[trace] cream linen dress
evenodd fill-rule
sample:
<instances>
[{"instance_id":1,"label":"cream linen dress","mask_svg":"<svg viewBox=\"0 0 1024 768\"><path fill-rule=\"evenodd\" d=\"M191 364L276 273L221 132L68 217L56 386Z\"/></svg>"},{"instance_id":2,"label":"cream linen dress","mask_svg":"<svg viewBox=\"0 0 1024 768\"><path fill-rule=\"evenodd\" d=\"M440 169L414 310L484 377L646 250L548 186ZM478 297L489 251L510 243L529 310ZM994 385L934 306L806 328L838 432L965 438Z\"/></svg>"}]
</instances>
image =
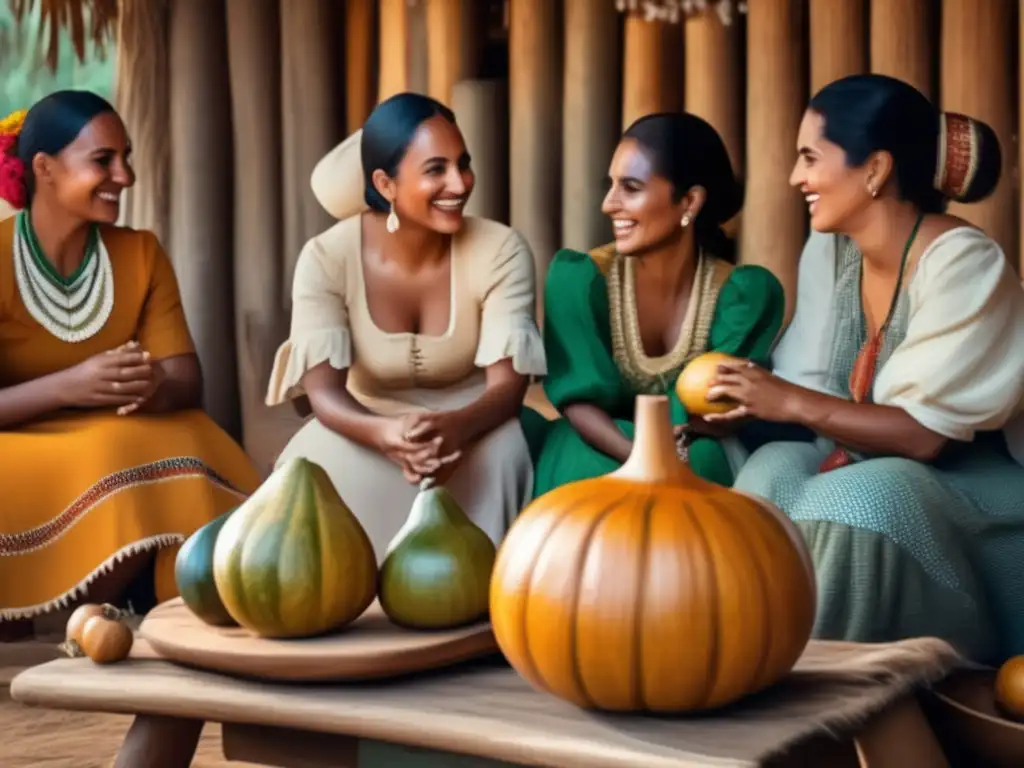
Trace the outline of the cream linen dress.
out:
<instances>
[{"instance_id":1,"label":"cream linen dress","mask_svg":"<svg viewBox=\"0 0 1024 768\"><path fill-rule=\"evenodd\" d=\"M366 299L361 250L361 214L350 216L306 244L296 265L290 337L277 353L265 402L274 406L303 394L301 379L307 370L326 361L339 370L348 369L348 390L369 411L386 416L459 408L479 397L485 389L485 367L509 357L517 373L542 376L546 369L543 345L535 320L535 272L532 254L524 239L513 229L493 221L468 217L451 244L451 303L449 325L443 336L384 332L373 322ZM328 429L313 416L288 443L276 465L300 455L324 467L342 498L365 527L380 562L393 538L403 524L418 490L389 459ZM464 454L446 486L475 523L497 543L533 493L533 469L519 420L513 419L485 436Z\"/></svg>"}]
</instances>

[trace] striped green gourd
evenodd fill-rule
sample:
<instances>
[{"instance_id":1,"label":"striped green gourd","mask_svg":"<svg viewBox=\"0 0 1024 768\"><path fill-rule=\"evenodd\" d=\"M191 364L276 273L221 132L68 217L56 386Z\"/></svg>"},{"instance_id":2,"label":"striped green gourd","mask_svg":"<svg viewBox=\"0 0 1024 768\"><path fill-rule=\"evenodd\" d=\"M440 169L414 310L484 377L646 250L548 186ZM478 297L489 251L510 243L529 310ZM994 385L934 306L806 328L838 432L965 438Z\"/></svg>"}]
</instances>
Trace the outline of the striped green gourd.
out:
<instances>
[{"instance_id":1,"label":"striped green gourd","mask_svg":"<svg viewBox=\"0 0 1024 768\"><path fill-rule=\"evenodd\" d=\"M182 546L176 555L174 575L179 594L188 608L205 623L215 626L229 626L237 624L225 608L216 588L213 570L213 553L218 534L233 512L232 509L195 531Z\"/></svg>"},{"instance_id":2,"label":"striped green gourd","mask_svg":"<svg viewBox=\"0 0 1024 768\"><path fill-rule=\"evenodd\" d=\"M214 550L214 576L218 592L228 613L242 626L260 636L271 638L298 638L319 635L342 627L359 617L375 599L377 582L376 556L366 532L338 494L324 468L303 458L295 458L282 465L232 514L219 533Z\"/></svg>"}]
</instances>

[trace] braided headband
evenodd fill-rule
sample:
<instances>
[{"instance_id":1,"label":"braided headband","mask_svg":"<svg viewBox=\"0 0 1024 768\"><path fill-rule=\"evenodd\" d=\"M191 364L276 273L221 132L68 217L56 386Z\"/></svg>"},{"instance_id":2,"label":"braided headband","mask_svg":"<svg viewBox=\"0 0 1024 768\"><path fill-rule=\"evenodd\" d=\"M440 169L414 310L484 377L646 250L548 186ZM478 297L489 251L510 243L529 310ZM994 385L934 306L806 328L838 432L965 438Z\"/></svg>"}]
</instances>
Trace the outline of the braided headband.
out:
<instances>
[{"instance_id":1,"label":"braided headband","mask_svg":"<svg viewBox=\"0 0 1024 768\"><path fill-rule=\"evenodd\" d=\"M19 110L0 121L0 201L4 201L17 210L24 208L27 203L27 193L25 185L25 166L16 154L17 142L27 111Z\"/></svg>"}]
</instances>

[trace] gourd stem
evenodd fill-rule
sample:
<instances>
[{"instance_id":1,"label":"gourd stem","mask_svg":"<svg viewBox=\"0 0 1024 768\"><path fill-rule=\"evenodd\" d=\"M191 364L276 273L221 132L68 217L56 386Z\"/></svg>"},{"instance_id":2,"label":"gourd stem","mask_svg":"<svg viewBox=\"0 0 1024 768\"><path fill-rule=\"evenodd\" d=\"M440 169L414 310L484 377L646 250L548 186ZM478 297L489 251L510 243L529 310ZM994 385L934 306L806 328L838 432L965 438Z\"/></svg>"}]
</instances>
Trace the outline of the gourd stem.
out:
<instances>
[{"instance_id":1,"label":"gourd stem","mask_svg":"<svg viewBox=\"0 0 1024 768\"><path fill-rule=\"evenodd\" d=\"M421 482L419 486L420 491L424 491L428 490L434 486L436 482L433 477L425 477Z\"/></svg>"},{"instance_id":2,"label":"gourd stem","mask_svg":"<svg viewBox=\"0 0 1024 768\"><path fill-rule=\"evenodd\" d=\"M653 482L666 481L699 483L699 479L678 457L667 397L660 395L640 395L636 397L634 439L631 452L625 463L609 476L640 482Z\"/></svg>"}]
</instances>

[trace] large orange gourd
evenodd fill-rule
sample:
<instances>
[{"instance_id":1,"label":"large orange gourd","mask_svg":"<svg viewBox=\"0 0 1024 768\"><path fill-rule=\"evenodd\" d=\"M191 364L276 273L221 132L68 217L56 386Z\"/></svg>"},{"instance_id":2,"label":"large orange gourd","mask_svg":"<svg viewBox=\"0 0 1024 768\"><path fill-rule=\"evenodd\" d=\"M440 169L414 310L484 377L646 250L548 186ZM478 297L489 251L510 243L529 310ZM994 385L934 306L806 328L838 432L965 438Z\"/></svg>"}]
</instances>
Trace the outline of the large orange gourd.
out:
<instances>
[{"instance_id":1,"label":"large orange gourd","mask_svg":"<svg viewBox=\"0 0 1024 768\"><path fill-rule=\"evenodd\" d=\"M810 638L816 603L815 579L809 553L796 527L770 504L701 479L677 458L667 399L661 396L637 397L635 442L626 464L611 474L562 486L533 501L518 517L500 547L491 581L490 612L496 640L510 664L532 685L582 707L618 711L685 712L719 707L772 685L790 671Z\"/></svg>"}]
</instances>

